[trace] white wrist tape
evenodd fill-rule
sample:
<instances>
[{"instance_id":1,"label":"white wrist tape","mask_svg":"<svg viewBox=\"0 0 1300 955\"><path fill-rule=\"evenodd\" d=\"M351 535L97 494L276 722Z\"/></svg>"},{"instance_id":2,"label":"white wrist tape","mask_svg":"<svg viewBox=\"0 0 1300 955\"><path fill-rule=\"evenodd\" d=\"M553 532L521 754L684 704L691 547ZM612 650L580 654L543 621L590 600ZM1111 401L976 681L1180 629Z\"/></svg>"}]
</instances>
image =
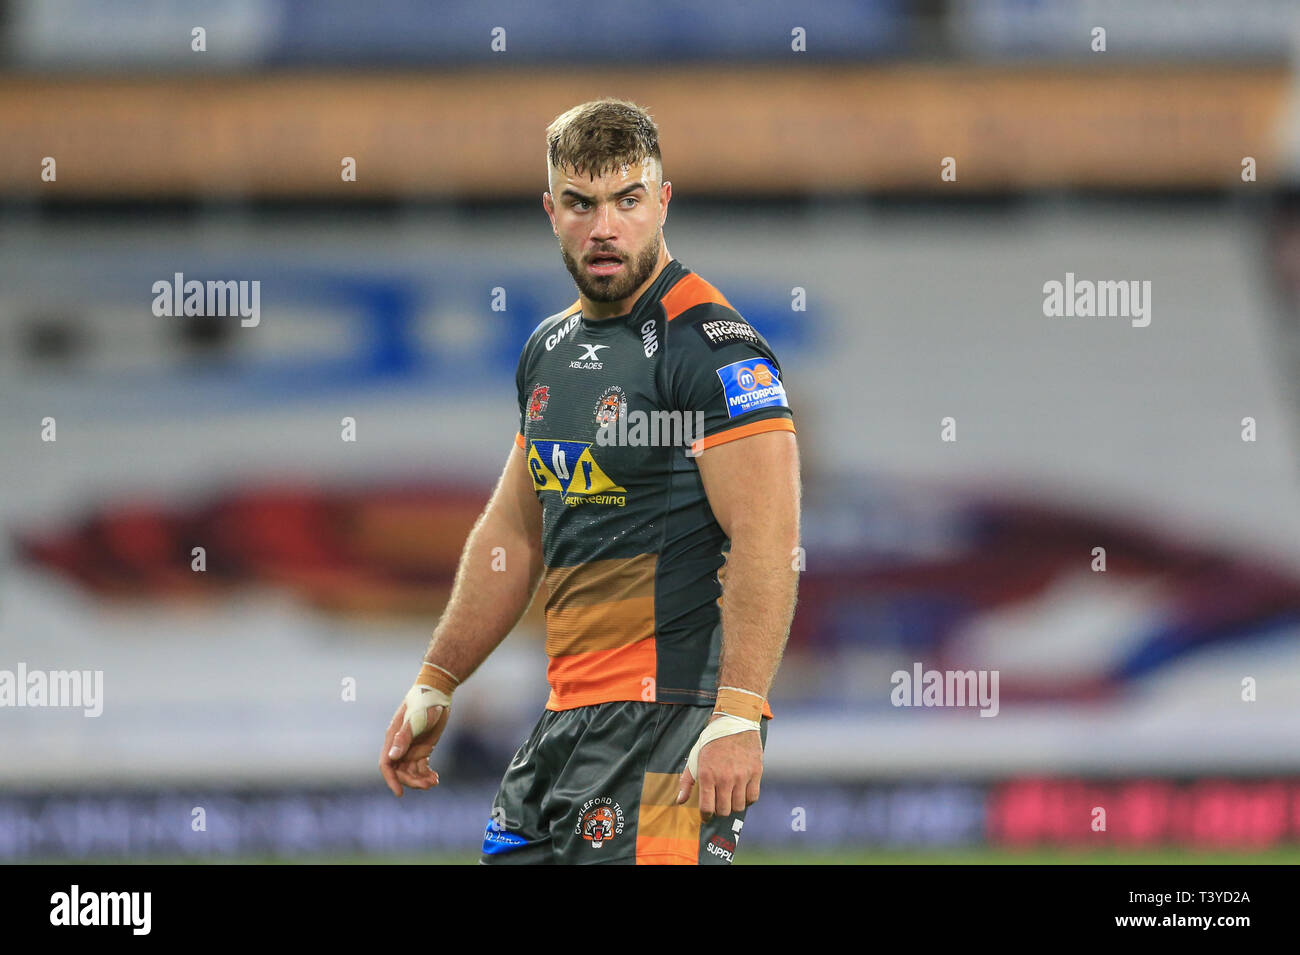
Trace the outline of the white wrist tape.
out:
<instances>
[{"instance_id":1,"label":"white wrist tape","mask_svg":"<svg viewBox=\"0 0 1300 955\"><path fill-rule=\"evenodd\" d=\"M744 719L733 715L723 714L719 718L708 723L688 755L687 766L692 778L698 782L698 760L701 749L714 740L743 732L760 730L759 722Z\"/></svg>"},{"instance_id":2,"label":"white wrist tape","mask_svg":"<svg viewBox=\"0 0 1300 955\"><path fill-rule=\"evenodd\" d=\"M404 724L410 724L412 740L425 732L428 727L427 708L431 706L439 706L449 707L451 703L451 696L442 690L422 684L414 684L404 698L405 709Z\"/></svg>"}]
</instances>

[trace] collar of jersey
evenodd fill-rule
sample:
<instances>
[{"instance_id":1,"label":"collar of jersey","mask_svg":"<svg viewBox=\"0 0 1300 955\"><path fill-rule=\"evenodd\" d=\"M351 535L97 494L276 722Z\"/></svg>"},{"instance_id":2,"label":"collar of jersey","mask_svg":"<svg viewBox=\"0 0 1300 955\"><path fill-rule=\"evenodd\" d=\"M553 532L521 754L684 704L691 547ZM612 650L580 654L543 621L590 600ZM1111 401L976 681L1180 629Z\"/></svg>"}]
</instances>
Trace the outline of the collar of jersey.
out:
<instances>
[{"instance_id":1,"label":"collar of jersey","mask_svg":"<svg viewBox=\"0 0 1300 955\"><path fill-rule=\"evenodd\" d=\"M641 319L643 314L655 306L677 280L690 272L677 259L671 259L651 286L645 290L635 303L631 311L625 315L592 321L583 316L579 321L584 333L599 332L604 329L619 327L629 322Z\"/></svg>"}]
</instances>

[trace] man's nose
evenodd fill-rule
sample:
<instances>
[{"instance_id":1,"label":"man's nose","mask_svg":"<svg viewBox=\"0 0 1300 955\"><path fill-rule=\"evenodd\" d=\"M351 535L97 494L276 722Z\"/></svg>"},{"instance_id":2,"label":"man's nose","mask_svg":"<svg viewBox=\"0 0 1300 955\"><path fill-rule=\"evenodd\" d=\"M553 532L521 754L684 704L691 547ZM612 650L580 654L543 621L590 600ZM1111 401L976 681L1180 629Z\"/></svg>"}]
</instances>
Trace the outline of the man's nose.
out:
<instances>
[{"instance_id":1,"label":"man's nose","mask_svg":"<svg viewBox=\"0 0 1300 955\"><path fill-rule=\"evenodd\" d=\"M598 206L593 220L592 231L593 237L608 238L613 237L615 232L614 219L610 204L603 203Z\"/></svg>"}]
</instances>

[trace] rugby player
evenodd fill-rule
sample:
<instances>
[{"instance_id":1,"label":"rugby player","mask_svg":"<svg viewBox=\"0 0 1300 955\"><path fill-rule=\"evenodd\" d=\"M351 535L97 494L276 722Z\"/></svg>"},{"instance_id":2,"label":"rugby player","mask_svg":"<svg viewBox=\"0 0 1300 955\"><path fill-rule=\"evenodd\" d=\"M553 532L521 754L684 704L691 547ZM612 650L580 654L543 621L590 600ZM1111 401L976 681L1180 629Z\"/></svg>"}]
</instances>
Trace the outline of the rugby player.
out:
<instances>
[{"instance_id":1,"label":"rugby player","mask_svg":"<svg viewBox=\"0 0 1300 955\"><path fill-rule=\"evenodd\" d=\"M517 367L518 434L494 493L466 542L448 606L438 623L418 675L387 730L379 768L394 795L439 784L427 760L446 727L454 690L476 670L514 627L544 577L549 696L544 713L505 771L485 834L482 863L728 864L733 860L747 807L758 800L770 709L765 701L785 646L796 598L800 485L795 430L777 359L767 343L715 287L671 257L662 232L673 189L664 178L656 124L642 107L604 98L579 105L558 116L547 129L548 190L541 198L580 296L571 306L542 321L527 340Z\"/></svg>"}]
</instances>

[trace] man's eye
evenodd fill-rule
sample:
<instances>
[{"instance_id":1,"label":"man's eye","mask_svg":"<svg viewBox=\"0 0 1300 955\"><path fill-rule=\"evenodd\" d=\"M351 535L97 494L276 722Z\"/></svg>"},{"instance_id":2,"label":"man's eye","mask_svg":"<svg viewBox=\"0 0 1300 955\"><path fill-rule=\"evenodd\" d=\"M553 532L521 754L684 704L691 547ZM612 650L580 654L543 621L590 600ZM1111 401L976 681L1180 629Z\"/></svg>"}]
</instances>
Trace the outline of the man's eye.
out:
<instances>
[{"instance_id":1,"label":"man's eye","mask_svg":"<svg viewBox=\"0 0 1300 955\"><path fill-rule=\"evenodd\" d=\"M628 196L623 199L624 202L631 202L634 206L637 202L637 198L630 196Z\"/></svg>"},{"instance_id":2,"label":"man's eye","mask_svg":"<svg viewBox=\"0 0 1300 955\"><path fill-rule=\"evenodd\" d=\"M573 204L574 208L584 207L589 204L584 200L575 200Z\"/></svg>"}]
</instances>

